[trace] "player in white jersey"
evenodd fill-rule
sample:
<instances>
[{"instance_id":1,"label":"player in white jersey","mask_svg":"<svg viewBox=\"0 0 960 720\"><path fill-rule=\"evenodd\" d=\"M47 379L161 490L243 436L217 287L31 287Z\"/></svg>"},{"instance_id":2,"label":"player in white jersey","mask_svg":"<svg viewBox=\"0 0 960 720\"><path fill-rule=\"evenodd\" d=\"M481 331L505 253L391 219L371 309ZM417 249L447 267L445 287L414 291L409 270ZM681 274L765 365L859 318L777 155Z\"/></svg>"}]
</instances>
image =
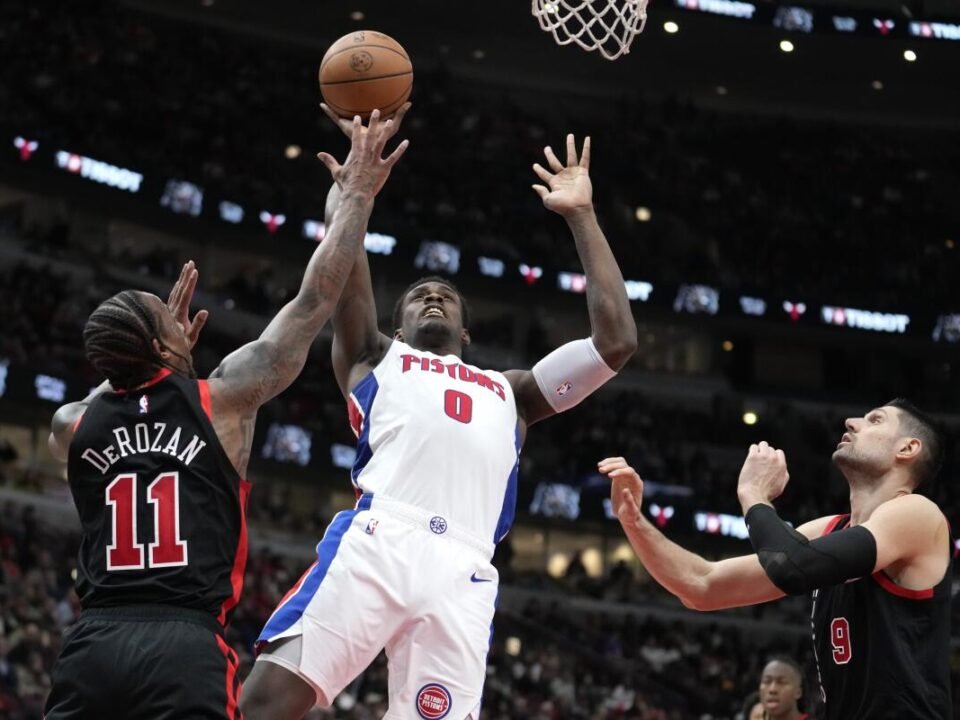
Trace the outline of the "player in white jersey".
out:
<instances>
[{"instance_id":1,"label":"player in white jersey","mask_svg":"<svg viewBox=\"0 0 960 720\"><path fill-rule=\"evenodd\" d=\"M437 276L416 281L401 295L394 312L392 338L380 333L367 257L358 258L334 318L333 364L359 444L352 476L359 499L355 509L337 514L317 547L318 559L277 607L260 636L261 653L244 688L241 706L246 720L299 720L314 704L327 705L385 648L388 658L389 719L478 720L499 577L490 561L495 545L509 530L514 514L519 453L528 426L574 405L615 375L636 350L636 330L622 276L594 213L589 172L589 137L579 158L570 134L565 165L546 147L547 168L533 166L544 184L534 186L547 208L566 218L586 274L591 337L566 344L537 363L532 370L486 371L461 361L462 349L470 343L468 307L452 283ZM328 202L328 211L337 204L335 187Z\"/></svg>"}]
</instances>

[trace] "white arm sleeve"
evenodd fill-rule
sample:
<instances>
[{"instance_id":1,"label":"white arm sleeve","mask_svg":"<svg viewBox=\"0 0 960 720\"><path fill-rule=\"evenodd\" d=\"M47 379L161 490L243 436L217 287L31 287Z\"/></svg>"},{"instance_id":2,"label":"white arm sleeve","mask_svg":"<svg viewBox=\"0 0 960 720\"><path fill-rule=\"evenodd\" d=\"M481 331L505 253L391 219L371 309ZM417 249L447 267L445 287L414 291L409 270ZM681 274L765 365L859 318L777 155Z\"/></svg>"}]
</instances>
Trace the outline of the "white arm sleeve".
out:
<instances>
[{"instance_id":1,"label":"white arm sleeve","mask_svg":"<svg viewBox=\"0 0 960 720\"><path fill-rule=\"evenodd\" d=\"M570 342L553 351L543 358L531 369L542 394L554 411L560 413L574 407L617 374L605 362L590 337Z\"/></svg>"}]
</instances>

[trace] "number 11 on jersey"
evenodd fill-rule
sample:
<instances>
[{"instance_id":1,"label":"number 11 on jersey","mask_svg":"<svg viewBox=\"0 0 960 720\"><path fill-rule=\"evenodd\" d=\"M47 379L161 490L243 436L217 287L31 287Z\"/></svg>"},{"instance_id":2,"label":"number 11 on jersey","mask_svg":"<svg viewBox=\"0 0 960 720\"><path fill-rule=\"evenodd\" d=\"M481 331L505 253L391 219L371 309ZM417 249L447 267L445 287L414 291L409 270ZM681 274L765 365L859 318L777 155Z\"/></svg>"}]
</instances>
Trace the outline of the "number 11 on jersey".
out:
<instances>
[{"instance_id":1,"label":"number 11 on jersey","mask_svg":"<svg viewBox=\"0 0 960 720\"><path fill-rule=\"evenodd\" d=\"M164 567L183 566L188 564L188 543L180 538L179 472L161 473L147 488L147 501L153 505L154 540L148 545L149 565L145 561L145 544L137 542L137 476L133 474L120 474L106 487L106 503L112 510L112 541L106 550L106 565L108 571L116 571Z\"/></svg>"}]
</instances>

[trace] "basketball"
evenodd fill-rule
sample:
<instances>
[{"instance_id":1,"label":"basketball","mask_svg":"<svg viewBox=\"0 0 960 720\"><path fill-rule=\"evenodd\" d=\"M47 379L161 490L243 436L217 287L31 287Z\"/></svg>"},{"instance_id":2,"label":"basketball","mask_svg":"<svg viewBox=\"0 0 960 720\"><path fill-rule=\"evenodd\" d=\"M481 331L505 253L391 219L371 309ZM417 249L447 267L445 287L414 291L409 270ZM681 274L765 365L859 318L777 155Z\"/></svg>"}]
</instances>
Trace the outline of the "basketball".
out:
<instances>
[{"instance_id":1,"label":"basketball","mask_svg":"<svg viewBox=\"0 0 960 720\"><path fill-rule=\"evenodd\" d=\"M320 90L326 104L341 117L352 117L358 114L366 120L374 109L379 109L384 117L393 114L410 96L413 79L412 65L408 54L398 42L383 33L368 30L354 32L340 38L327 50L319 69Z\"/></svg>"}]
</instances>

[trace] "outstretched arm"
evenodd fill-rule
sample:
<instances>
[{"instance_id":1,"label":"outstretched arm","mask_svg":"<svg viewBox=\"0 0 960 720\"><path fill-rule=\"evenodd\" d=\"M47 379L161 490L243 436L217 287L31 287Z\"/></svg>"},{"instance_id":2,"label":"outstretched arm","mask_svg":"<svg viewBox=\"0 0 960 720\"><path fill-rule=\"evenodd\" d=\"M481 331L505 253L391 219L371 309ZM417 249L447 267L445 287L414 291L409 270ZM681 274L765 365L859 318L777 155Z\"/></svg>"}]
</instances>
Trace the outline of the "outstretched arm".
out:
<instances>
[{"instance_id":1,"label":"outstretched arm","mask_svg":"<svg viewBox=\"0 0 960 720\"><path fill-rule=\"evenodd\" d=\"M391 342L390 338L380 332L378 328L378 319L368 259L365 252L361 251L357 255L333 315L334 336L332 354L334 374L344 397L348 397L352 388L366 373L367 368L376 365ZM325 224L329 232L342 192L336 183L329 192L326 205ZM349 137L350 129L347 121L337 115L324 104L320 107L334 123ZM408 102L403 105L392 118L391 134L395 134L399 129L405 115L412 105Z\"/></svg>"},{"instance_id":2,"label":"outstretched arm","mask_svg":"<svg viewBox=\"0 0 960 720\"><path fill-rule=\"evenodd\" d=\"M533 186L547 208L563 216L569 227L586 276L586 292L591 331L590 339L569 344L543 359L532 371L512 371L506 375L511 381L523 419L529 425L574 405L621 369L635 352L637 345L636 325L630 310L623 277L594 211L589 173L590 153L590 137L585 138L582 153L578 159L573 134L567 136L567 161L564 167L549 146L544 150L549 170L535 163L534 171L545 184ZM551 371L555 367L573 375L558 382ZM559 392L569 383L570 387Z\"/></svg>"},{"instance_id":3,"label":"outstretched arm","mask_svg":"<svg viewBox=\"0 0 960 720\"><path fill-rule=\"evenodd\" d=\"M665 537L641 513L643 483L634 469L622 458L609 458L600 462L598 469L612 479L611 496L615 513L640 561L657 582L674 595L687 607L703 611L745 606L774 600L785 595L767 576L756 554L712 562L682 548ZM799 532L809 538L818 537L826 528L831 518L822 518L800 526Z\"/></svg>"},{"instance_id":4,"label":"outstretched arm","mask_svg":"<svg viewBox=\"0 0 960 720\"><path fill-rule=\"evenodd\" d=\"M184 264L179 277L168 296L167 305L175 320L182 326L190 349L194 347L208 316L208 310L199 310L193 318L189 318L189 310L198 279L198 273L192 260ZM113 389L108 381L105 381L82 400L63 405L54 414L51 424L51 433L48 439L48 446L54 458L61 462L67 462L69 446L79 422L91 402L100 395Z\"/></svg>"},{"instance_id":5,"label":"outstretched arm","mask_svg":"<svg viewBox=\"0 0 960 720\"><path fill-rule=\"evenodd\" d=\"M738 482L738 493L748 526L751 541L764 571L770 581L787 594L804 594L818 588L831 586L884 571L891 573L908 589L927 589L940 581L947 569L950 555L948 525L942 513L929 499L916 495L898 496L879 505L865 522L812 540L782 522L771 503L781 494L789 478L784 453L763 442L751 446Z\"/></svg>"},{"instance_id":6,"label":"outstretched arm","mask_svg":"<svg viewBox=\"0 0 960 720\"><path fill-rule=\"evenodd\" d=\"M253 411L288 387L302 370L311 344L333 312L364 238L375 195L383 186L393 166L409 145L405 140L387 159L381 157L385 143L392 134L392 122L380 123L378 111L374 111L368 128L363 127L358 116L354 119L351 151L342 167L326 152L319 155L343 190L332 223L324 240L316 249L306 269L299 292L272 320L257 340L244 346L228 356L211 376L210 391L219 406L243 412Z\"/></svg>"},{"instance_id":7,"label":"outstretched arm","mask_svg":"<svg viewBox=\"0 0 960 720\"><path fill-rule=\"evenodd\" d=\"M333 315L334 336L332 350L333 369L338 384L344 397L348 397L353 387L366 372L366 368L377 364L392 340L379 331L377 311L368 258L365 251L360 251L357 255ZM327 206L329 218L330 207L339 202L340 190L336 184L330 190ZM328 219L327 228L331 227Z\"/></svg>"}]
</instances>

